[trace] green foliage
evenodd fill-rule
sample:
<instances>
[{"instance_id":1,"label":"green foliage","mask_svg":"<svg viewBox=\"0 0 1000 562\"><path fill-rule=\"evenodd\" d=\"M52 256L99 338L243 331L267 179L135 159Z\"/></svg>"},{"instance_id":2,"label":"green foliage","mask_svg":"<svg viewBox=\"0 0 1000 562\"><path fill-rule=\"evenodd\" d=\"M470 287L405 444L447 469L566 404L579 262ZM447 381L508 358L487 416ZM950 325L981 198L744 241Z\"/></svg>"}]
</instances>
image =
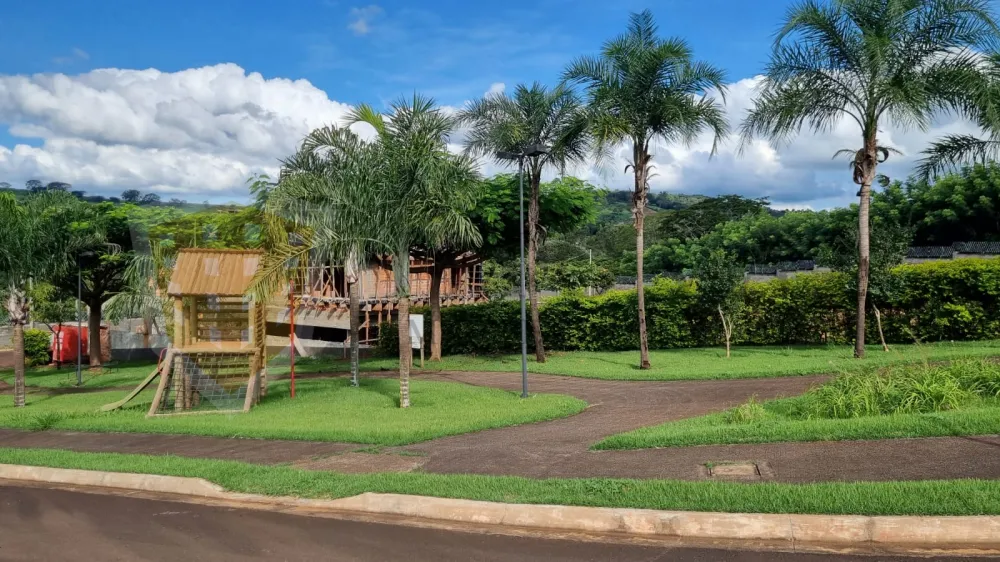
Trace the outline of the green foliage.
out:
<instances>
[{"instance_id":1,"label":"green foliage","mask_svg":"<svg viewBox=\"0 0 1000 562\"><path fill-rule=\"evenodd\" d=\"M519 180L516 174L501 174L482 181L476 199L475 209L470 212L470 217L483 236L483 251L488 257L507 258L517 255L520 241L519 224ZM552 235L571 232L594 221L599 193L595 187L588 183L573 177L564 177L540 184L539 213L539 224L542 231ZM527 210L528 186L525 182L525 214Z\"/></svg>"},{"instance_id":2,"label":"green foliage","mask_svg":"<svg viewBox=\"0 0 1000 562\"><path fill-rule=\"evenodd\" d=\"M503 263L493 260L488 260L483 263L483 292L490 300L501 300L507 297L514 291L515 287L519 281L519 270L517 265L512 263Z\"/></svg>"},{"instance_id":3,"label":"green foliage","mask_svg":"<svg viewBox=\"0 0 1000 562\"><path fill-rule=\"evenodd\" d=\"M602 291L613 286L615 278L610 270L593 263L582 261L573 262L565 261L540 266L537 271L539 287L543 290L563 291L567 290L584 289L590 287L597 291Z\"/></svg>"},{"instance_id":4,"label":"green foliage","mask_svg":"<svg viewBox=\"0 0 1000 562\"><path fill-rule=\"evenodd\" d=\"M727 411L643 428L610 437L594 446L599 449L614 449L742 443L753 443L973 435L996 434L1000 429L1000 403L997 399L997 391L1000 386L1000 365L990 359L959 359L947 365L916 363L890 365L880 370L871 369L846 373L799 396L756 403L756 399Z\"/></svg>"},{"instance_id":5,"label":"green foliage","mask_svg":"<svg viewBox=\"0 0 1000 562\"><path fill-rule=\"evenodd\" d=\"M898 266L890 274L899 288L883 306L883 324L887 342L1000 339L1000 259L964 259ZM845 273L833 272L801 275L767 282L748 282L737 288L741 328L734 336L733 344L768 345L819 344L842 344L852 342L855 300L845 288L851 283ZM570 292L544 301L540 310L543 333L551 350L617 351L638 348L635 290L614 290L592 297ZM718 317L705 312L712 309L694 281L659 279L646 290L650 347L659 349L716 345L719 340ZM444 354L486 354L514 352L519 349L518 301L496 301L483 305L454 306L442 310L443 348Z\"/></svg>"},{"instance_id":6,"label":"green foliage","mask_svg":"<svg viewBox=\"0 0 1000 562\"><path fill-rule=\"evenodd\" d=\"M736 424L750 424L759 422L767 417L767 413L762 404L755 394L746 402L738 406L727 411L725 415L727 423Z\"/></svg>"},{"instance_id":7,"label":"green foliage","mask_svg":"<svg viewBox=\"0 0 1000 562\"><path fill-rule=\"evenodd\" d=\"M24 342L25 364L29 367L48 364L51 360L51 334L48 330L30 329L24 330Z\"/></svg>"}]
</instances>

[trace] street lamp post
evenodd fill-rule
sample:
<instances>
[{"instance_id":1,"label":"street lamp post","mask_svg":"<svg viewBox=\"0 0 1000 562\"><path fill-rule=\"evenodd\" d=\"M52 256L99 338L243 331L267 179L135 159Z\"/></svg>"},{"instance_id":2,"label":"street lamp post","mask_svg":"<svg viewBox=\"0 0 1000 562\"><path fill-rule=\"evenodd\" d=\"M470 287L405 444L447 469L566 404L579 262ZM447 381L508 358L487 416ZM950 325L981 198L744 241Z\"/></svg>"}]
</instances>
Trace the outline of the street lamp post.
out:
<instances>
[{"instance_id":1,"label":"street lamp post","mask_svg":"<svg viewBox=\"0 0 1000 562\"><path fill-rule=\"evenodd\" d=\"M502 151L497 153L497 158L509 160L518 159L519 188L520 264L520 287L521 331L522 398L528 398L527 359L527 337L525 268L524 239L525 224L524 219L524 161L526 157L536 157L548 153L548 149L541 144L527 146L519 152L508 152Z\"/></svg>"}]
</instances>

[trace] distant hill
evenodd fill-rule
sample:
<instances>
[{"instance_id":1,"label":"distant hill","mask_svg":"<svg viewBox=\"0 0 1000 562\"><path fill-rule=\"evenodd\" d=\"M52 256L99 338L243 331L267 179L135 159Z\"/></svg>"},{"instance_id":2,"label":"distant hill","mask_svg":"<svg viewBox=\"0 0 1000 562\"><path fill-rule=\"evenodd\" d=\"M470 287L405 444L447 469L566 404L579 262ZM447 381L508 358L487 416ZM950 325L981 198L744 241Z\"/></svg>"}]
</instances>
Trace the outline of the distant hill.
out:
<instances>
[{"instance_id":1,"label":"distant hill","mask_svg":"<svg viewBox=\"0 0 1000 562\"><path fill-rule=\"evenodd\" d=\"M631 222L632 218L631 208L632 204L632 192L627 190L606 191L603 201L599 203L597 224L602 225ZM707 198L701 195L690 195L662 192L651 192L648 197L648 211L655 212L676 209L683 209Z\"/></svg>"}]
</instances>

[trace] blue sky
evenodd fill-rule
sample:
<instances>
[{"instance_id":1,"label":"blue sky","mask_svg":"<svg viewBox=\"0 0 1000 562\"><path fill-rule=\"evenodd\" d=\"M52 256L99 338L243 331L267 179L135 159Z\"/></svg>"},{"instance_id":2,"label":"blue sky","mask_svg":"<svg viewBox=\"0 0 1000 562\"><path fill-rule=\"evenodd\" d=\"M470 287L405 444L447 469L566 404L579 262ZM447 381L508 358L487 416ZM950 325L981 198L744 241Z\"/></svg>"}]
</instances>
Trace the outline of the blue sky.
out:
<instances>
[{"instance_id":1,"label":"blue sky","mask_svg":"<svg viewBox=\"0 0 1000 562\"><path fill-rule=\"evenodd\" d=\"M434 96L442 103L457 104L482 93L493 82L556 81L565 63L578 54L595 52L605 39L623 31L630 10L653 8L664 34L687 37L698 57L725 68L732 79L756 74L766 58L770 37L787 6L782 1L748 2L728 0L668 0L659 2L578 0L541 0L535 3L454 1L416 2L382 0L372 3L331 0L248 1L224 0L123 1L38 0L8 4L0 15L0 73L79 72L102 67L173 70L230 62L269 77L305 78L339 101L376 103L416 89ZM362 18L364 26L348 27Z\"/></svg>"},{"instance_id":2,"label":"blue sky","mask_svg":"<svg viewBox=\"0 0 1000 562\"><path fill-rule=\"evenodd\" d=\"M754 80L766 62L772 38L791 2L730 0L538 0L534 3L376 0L288 0L282 3L253 0L96 1L35 0L7 4L0 13L0 180L18 184L26 180L65 181L93 193L116 194L129 187L194 200L246 200L245 177L256 172L275 173L279 159L288 155L311 128L339 121L350 106L364 101L381 108L396 97L418 91L455 108L489 91L535 80L554 85L566 64L579 54L595 54L605 40L624 31L630 12L651 8L663 34L687 39L697 59L725 69L729 83L726 111L734 128L753 99ZM821 208L848 203L856 190L843 163L829 160L834 151L858 145L858 133L847 123L826 135L803 134L788 146L770 147L763 143L741 156L731 140L714 159L708 156L709 139L691 145L658 147L653 155L658 174L651 183L654 190L767 197L781 206ZM947 118L928 132L885 129L879 137L906 153L881 169L894 177L905 177L928 141L945 132L971 132L969 123ZM603 187L628 189L632 180L622 171L629 152L623 146L608 166L587 162L570 171Z\"/></svg>"}]
</instances>

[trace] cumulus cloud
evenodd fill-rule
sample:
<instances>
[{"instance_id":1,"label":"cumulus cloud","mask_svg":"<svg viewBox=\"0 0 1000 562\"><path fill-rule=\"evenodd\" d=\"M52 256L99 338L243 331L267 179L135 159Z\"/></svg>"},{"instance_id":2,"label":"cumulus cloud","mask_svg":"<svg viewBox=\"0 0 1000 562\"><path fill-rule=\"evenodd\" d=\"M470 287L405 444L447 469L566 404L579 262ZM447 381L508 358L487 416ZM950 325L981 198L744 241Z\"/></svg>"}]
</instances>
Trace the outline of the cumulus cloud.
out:
<instances>
[{"instance_id":1,"label":"cumulus cloud","mask_svg":"<svg viewBox=\"0 0 1000 562\"><path fill-rule=\"evenodd\" d=\"M169 73L154 70L101 69L78 75L52 74L0 76L0 124L7 126L12 137L41 139L41 147L24 144L0 148L0 176L12 183L35 177L69 182L99 192L116 192L128 187L151 188L180 193L237 194L250 172L275 173L278 159L294 151L305 134L315 127L340 122L350 106L329 99L326 94L305 80L267 79L230 63Z\"/></svg>"},{"instance_id":2,"label":"cumulus cloud","mask_svg":"<svg viewBox=\"0 0 1000 562\"><path fill-rule=\"evenodd\" d=\"M350 106L333 100L306 80L267 79L231 63L172 72L154 70L99 69L83 74L0 75L0 123L14 139L13 145L0 146L0 180L18 184L33 178L49 181L64 181L94 193L115 194L129 188L157 191L191 199L244 199L247 195L245 181L252 172L277 173L278 160L292 153L312 128L342 121ZM732 138L710 159L712 139L706 133L689 145L654 146L654 175L649 182L654 190L709 194L737 193L750 197L766 197L787 208L821 208L849 202L856 192L845 160L830 160L837 149L858 147L861 134L846 120L826 134L801 133L790 143L776 147L757 139L738 155L738 139ZM901 150L905 156L894 156L879 171L902 179L930 141L945 133L978 132L969 122L945 116L935 121L927 132L889 127L880 132L880 141ZM624 171L632 150L623 144L604 162L585 162L567 171L603 187L631 189L632 176ZM731 83L725 107L734 130L751 104L759 77ZM465 132L459 130L450 140L450 149L459 152ZM483 162L484 174L510 170L496 163ZM491 83L487 92L503 92L502 82ZM358 133L370 138L372 132L358 126Z\"/></svg>"},{"instance_id":3,"label":"cumulus cloud","mask_svg":"<svg viewBox=\"0 0 1000 562\"><path fill-rule=\"evenodd\" d=\"M371 32L371 22L385 12L379 5L372 4L361 8L355 7L350 10L350 16L351 20L347 27L357 35L366 35Z\"/></svg>"}]
</instances>

